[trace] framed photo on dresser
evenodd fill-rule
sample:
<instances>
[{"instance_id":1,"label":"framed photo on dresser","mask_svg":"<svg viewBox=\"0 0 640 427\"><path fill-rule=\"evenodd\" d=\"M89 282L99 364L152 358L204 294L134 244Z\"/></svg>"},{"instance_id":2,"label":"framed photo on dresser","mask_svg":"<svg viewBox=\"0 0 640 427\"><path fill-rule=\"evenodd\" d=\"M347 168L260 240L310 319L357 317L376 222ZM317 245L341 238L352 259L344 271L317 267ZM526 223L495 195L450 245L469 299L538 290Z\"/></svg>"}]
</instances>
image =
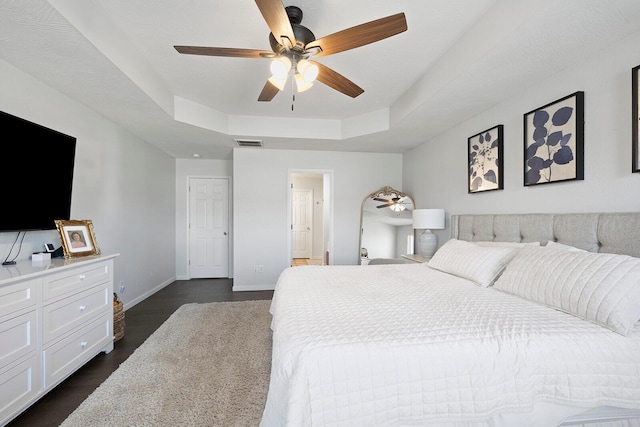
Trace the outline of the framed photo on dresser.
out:
<instances>
[{"instance_id":1,"label":"framed photo on dresser","mask_svg":"<svg viewBox=\"0 0 640 427\"><path fill-rule=\"evenodd\" d=\"M55 223L60 235L65 258L78 257L101 254L97 245L93 229L93 225L91 220L56 220Z\"/></svg>"}]
</instances>

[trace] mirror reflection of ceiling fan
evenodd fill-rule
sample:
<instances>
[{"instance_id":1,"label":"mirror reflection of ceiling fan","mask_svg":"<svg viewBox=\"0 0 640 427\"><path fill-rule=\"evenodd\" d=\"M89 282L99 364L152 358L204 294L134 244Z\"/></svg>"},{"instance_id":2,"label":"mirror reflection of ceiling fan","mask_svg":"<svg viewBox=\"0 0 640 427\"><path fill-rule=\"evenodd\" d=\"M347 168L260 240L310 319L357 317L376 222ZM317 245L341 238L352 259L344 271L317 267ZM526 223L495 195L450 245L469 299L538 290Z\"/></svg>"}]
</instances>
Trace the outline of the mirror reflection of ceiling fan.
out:
<instances>
[{"instance_id":1,"label":"mirror reflection of ceiling fan","mask_svg":"<svg viewBox=\"0 0 640 427\"><path fill-rule=\"evenodd\" d=\"M372 199L376 201L385 202L386 203L376 206L378 209L387 207L394 211L398 212L402 211L406 209L405 205L406 197L395 197L390 199L376 198Z\"/></svg>"},{"instance_id":2,"label":"mirror reflection of ceiling fan","mask_svg":"<svg viewBox=\"0 0 640 427\"><path fill-rule=\"evenodd\" d=\"M255 0L258 7L270 30L269 41L272 51L251 49L195 46L173 46L180 54L248 58L272 58L271 71L273 75L267 81L257 101L271 101L278 92L282 90L292 72L299 93L310 88L316 79L322 83L354 99L365 91L350 80L328 67L312 59L341 52L363 46L398 34L407 30L405 14L400 13L365 23L316 39L311 31L300 24L303 15L301 9L295 6L284 7L282 0Z\"/></svg>"}]
</instances>

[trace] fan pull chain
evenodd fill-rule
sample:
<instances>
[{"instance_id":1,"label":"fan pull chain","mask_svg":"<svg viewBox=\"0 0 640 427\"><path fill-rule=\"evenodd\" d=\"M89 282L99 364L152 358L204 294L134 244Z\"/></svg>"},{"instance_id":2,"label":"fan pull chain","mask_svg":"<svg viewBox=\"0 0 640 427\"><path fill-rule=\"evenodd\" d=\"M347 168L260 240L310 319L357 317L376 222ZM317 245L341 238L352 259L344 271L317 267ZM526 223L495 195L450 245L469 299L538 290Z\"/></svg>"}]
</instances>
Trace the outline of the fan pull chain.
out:
<instances>
[{"instance_id":1,"label":"fan pull chain","mask_svg":"<svg viewBox=\"0 0 640 427\"><path fill-rule=\"evenodd\" d=\"M291 111L294 111L295 95L295 86L294 88L295 73L294 73L291 80L292 98Z\"/></svg>"}]
</instances>

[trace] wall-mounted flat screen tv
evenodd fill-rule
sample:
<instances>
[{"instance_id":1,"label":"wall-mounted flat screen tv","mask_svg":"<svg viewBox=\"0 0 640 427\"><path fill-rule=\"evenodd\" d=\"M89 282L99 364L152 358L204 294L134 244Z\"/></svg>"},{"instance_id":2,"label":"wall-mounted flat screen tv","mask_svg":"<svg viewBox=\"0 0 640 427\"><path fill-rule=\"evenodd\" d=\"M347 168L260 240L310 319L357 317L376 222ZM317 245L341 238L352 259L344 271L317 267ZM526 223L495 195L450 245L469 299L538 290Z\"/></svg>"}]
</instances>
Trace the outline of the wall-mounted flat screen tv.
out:
<instances>
[{"instance_id":1,"label":"wall-mounted flat screen tv","mask_svg":"<svg viewBox=\"0 0 640 427\"><path fill-rule=\"evenodd\" d=\"M70 220L70 213L75 156L76 138L1 111L0 112L0 132L2 142L0 144L0 178L3 194L2 210L0 208L0 232L56 229L54 219Z\"/></svg>"}]
</instances>

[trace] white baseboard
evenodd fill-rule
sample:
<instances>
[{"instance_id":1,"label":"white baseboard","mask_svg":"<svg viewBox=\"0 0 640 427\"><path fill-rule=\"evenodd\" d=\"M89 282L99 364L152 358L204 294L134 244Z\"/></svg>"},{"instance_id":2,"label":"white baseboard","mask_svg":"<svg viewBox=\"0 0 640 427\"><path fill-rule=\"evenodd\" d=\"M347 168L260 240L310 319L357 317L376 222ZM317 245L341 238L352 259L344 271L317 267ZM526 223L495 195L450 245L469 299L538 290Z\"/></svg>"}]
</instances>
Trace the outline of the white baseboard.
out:
<instances>
[{"instance_id":1,"label":"white baseboard","mask_svg":"<svg viewBox=\"0 0 640 427\"><path fill-rule=\"evenodd\" d=\"M176 280L191 280L192 278L187 275L181 276L183 275L176 277ZM233 279L233 276L229 276L224 278ZM219 279L217 278L210 278L213 279Z\"/></svg>"},{"instance_id":2,"label":"white baseboard","mask_svg":"<svg viewBox=\"0 0 640 427\"><path fill-rule=\"evenodd\" d=\"M236 292L237 291L268 291L276 289L274 284L255 284L257 285L241 286L233 285L232 287L232 291Z\"/></svg>"},{"instance_id":3,"label":"white baseboard","mask_svg":"<svg viewBox=\"0 0 640 427\"><path fill-rule=\"evenodd\" d=\"M165 287L172 283L177 279L171 278L162 283L145 293L134 299L130 301L125 304L123 302L123 308L125 311L130 308L134 306L138 303L144 300Z\"/></svg>"}]
</instances>

